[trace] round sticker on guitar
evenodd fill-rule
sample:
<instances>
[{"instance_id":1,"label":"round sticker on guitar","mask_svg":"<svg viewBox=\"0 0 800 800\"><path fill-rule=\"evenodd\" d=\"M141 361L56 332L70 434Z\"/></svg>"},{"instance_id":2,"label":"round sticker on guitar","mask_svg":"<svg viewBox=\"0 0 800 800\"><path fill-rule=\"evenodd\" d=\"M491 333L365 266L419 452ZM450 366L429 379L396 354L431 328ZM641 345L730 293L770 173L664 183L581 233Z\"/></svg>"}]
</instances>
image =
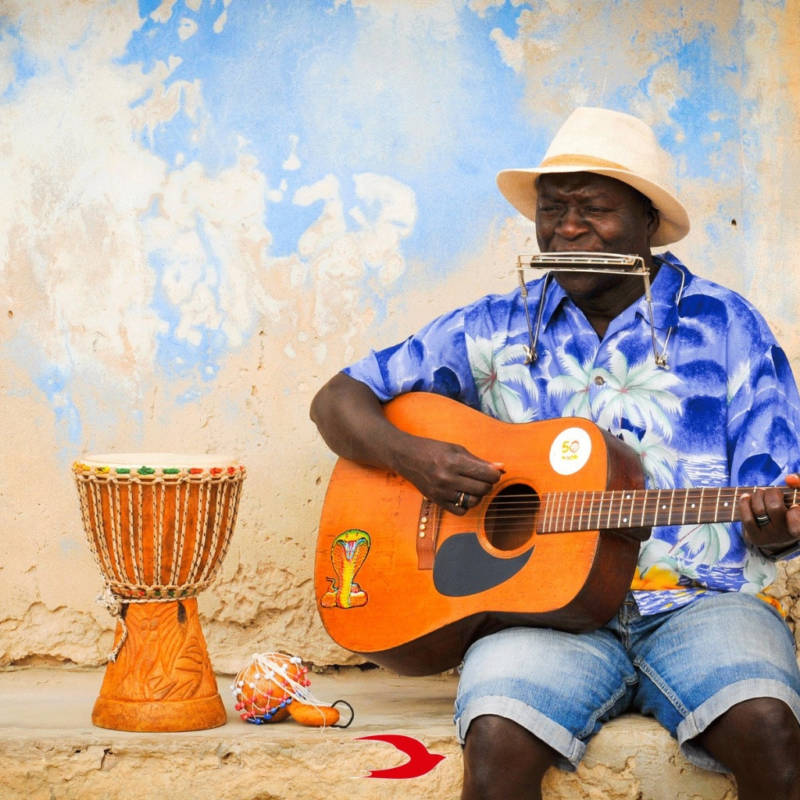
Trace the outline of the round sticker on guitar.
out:
<instances>
[{"instance_id":1,"label":"round sticker on guitar","mask_svg":"<svg viewBox=\"0 0 800 800\"><path fill-rule=\"evenodd\" d=\"M591 440L589 435L583 428L571 427L559 432L551 446L549 456L551 468L557 473L563 475L569 475L578 472L588 461L591 451Z\"/></svg>"}]
</instances>

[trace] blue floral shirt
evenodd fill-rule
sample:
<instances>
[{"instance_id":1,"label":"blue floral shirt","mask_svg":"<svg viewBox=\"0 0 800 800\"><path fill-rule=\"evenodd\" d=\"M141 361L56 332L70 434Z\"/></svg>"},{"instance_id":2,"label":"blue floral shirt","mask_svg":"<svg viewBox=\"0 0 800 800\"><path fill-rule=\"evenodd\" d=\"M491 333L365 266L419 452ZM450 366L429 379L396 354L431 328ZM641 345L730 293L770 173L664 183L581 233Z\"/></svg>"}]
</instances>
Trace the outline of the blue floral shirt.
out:
<instances>
[{"instance_id":1,"label":"blue floral shirt","mask_svg":"<svg viewBox=\"0 0 800 800\"><path fill-rule=\"evenodd\" d=\"M640 453L648 488L661 488L774 485L783 483L787 473L800 471L800 400L788 360L760 314L742 296L693 274L670 253L655 257L662 265L652 285L653 315L658 353L667 344L668 369L656 367L648 306L643 296L612 321L602 340L554 279L545 294L535 365L525 364L525 348L530 340L521 290L504 295L490 295L438 318L400 344L373 353L344 371L369 386L383 402L408 391L427 391L449 396L505 422L524 422L566 416L585 416L617 436ZM641 549L632 588L641 612L647 615L684 605L703 593L737 591L759 594L775 580L776 566L742 541L739 522L656 527ZM528 309L534 322L544 283L544 277L528 284Z\"/></svg>"}]
</instances>

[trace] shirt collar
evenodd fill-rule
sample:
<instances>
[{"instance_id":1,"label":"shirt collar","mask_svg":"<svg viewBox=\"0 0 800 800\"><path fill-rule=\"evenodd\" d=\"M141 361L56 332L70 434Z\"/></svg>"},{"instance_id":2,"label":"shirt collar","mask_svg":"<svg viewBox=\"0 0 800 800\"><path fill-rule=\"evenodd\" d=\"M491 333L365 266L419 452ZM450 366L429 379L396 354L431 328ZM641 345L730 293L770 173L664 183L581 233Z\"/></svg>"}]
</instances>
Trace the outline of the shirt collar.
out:
<instances>
[{"instance_id":1,"label":"shirt collar","mask_svg":"<svg viewBox=\"0 0 800 800\"><path fill-rule=\"evenodd\" d=\"M569 301L567 294L556 280L552 273L550 273L541 279L541 291L546 291L542 313L542 327L546 329L552 319L560 309L563 304Z\"/></svg>"},{"instance_id":2,"label":"shirt collar","mask_svg":"<svg viewBox=\"0 0 800 800\"><path fill-rule=\"evenodd\" d=\"M678 304L688 283L691 276L686 267L670 252L654 255L654 260L660 267L659 271L651 285L651 293L653 304L653 323L656 329L665 329L678 325ZM642 296L637 305L636 312L649 319L649 313L646 298Z\"/></svg>"}]
</instances>

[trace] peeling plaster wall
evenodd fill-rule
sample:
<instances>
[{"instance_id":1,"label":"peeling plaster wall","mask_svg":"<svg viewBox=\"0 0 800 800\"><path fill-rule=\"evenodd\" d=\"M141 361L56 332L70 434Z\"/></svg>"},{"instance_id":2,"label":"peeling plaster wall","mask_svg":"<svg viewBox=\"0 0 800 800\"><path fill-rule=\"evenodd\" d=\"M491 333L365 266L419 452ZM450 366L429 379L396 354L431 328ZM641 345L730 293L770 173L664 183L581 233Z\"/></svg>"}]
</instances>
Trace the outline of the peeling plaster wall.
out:
<instances>
[{"instance_id":1,"label":"peeling plaster wall","mask_svg":"<svg viewBox=\"0 0 800 800\"><path fill-rule=\"evenodd\" d=\"M498 169L535 164L561 120L577 104L604 105L636 113L653 124L663 145L675 154L678 185L695 227L673 250L698 272L746 293L762 308L800 373L800 345L794 323L799 300L794 261L800 232L800 1L745 0L672 6L647 0L576 4L558 0L331 0L303 3L232 0L141 0L137 3L6 0L0 8L0 148L4 186L0 196L0 444L4 458L0 478L0 664L58 661L99 664L111 645L111 619L94 600L102 585L82 531L69 463L85 452L123 451L234 452L249 468L237 529L216 585L199 596L204 628L215 667L234 672L252 651L281 648L322 664L354 660L329 641L315 615L311 579L315 528L333 459L307 418L313 392L337 369L375 345L391 344L451 305L514 286L514 257L533 248L531 225L512 213L493 185Z\"/></svg>"}]
</instances>

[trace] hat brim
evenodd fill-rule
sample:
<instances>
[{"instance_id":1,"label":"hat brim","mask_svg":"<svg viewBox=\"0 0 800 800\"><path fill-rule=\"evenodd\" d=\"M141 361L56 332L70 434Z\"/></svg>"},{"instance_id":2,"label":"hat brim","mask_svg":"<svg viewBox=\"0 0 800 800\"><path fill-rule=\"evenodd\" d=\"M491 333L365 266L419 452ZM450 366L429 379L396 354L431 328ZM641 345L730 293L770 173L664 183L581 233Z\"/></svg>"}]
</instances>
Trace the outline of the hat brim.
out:
<instances>
[{"instance_id":1,"label":"hat brim","mask_svg":"<svg viewBox=\"0 0 800 800\"><path fill-rule=\"evenodd\" d=\"M660 223L651 240L651 246L662 246L674 243L686 236L690 229L688 213L684 207L671 192L659 185L623 169L578 165L560 165L527 169L512 169L500 171L497 176L498 187L507 200L525 216L535 221L537 198L536 180L540 175L547 174L581 172L589 172L602 175L616 179L631 186L649 198L659 213Z\"/></svg>"}]
</instances>

